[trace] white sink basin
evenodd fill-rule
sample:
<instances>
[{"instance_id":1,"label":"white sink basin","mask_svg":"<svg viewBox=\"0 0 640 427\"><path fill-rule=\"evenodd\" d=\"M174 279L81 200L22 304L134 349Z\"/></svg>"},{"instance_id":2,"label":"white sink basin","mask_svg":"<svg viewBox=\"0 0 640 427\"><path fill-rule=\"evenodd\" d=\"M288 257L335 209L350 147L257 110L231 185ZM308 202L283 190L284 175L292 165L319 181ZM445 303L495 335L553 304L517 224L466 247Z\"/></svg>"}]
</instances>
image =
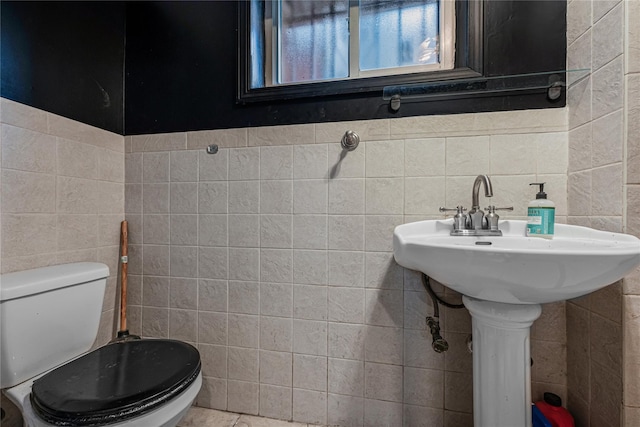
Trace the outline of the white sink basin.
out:
<instances>
[{"instance_id":1,"label":"white sink basin","mask_svg":"<svg viewBox=\"0 0 640 427\"><path fill-rule=\"evenodd\" d=\"M472 237L450 236L453 219L414 222L398 226L394 232L394 255L398 264L407 268L420 271L439 282L465 295L483 300L505 303L524 304L546 303L574 298L587 294L621 279L640 263L640 240L630 235L600 231L584 227L559 224L555 224L555 235L552 240L525 237L526 221L500 221L499 228L504 232L502 237Z\"/></svg>"}]
</instances>

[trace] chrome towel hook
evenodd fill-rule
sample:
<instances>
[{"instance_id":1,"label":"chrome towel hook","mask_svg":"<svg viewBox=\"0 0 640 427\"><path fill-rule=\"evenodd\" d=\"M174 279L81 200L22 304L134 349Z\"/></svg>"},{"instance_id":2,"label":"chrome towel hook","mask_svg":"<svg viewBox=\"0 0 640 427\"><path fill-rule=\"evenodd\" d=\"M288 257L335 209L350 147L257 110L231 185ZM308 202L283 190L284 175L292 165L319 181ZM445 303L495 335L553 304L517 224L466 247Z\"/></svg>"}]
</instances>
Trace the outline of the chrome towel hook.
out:
<instances>
[{"instance_id":1,"label":"chrome towel hook","mask_svg":"<svg viewBox=\"0 0 640 427\"><path fill-rule=\"evenodd\" d=\"M358 146L360 141L360 137L356 132L352 131L347 131L343 136L341 141L341 145L344 150L351 151L355 150Z\"/></svg>"}]
</instances>

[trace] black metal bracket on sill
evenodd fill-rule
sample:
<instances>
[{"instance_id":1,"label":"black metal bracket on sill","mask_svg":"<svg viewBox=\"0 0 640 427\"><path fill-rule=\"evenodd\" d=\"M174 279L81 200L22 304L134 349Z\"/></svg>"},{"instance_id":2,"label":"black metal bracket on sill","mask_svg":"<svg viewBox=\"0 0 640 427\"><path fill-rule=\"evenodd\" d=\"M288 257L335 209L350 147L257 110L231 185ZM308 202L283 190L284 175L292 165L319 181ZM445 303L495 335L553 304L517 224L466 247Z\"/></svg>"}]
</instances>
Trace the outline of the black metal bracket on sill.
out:
<instances>
[{"instance_id":1,"label":"black metal bracket on sill","mask_svg":"<svg viewBox=\"0 0 640 427\"><path fill-rule=\"evenodd\" d=\"M551 101L559 99L562 94L563 89L578 83L591 74L591 69L578 69L574 70L565 70L537 73L488 77L479 77L470 79L441 81L389 86L383 88L383 100L388 101L390 110L396 112L400 109L403 102L418 102L437 98L466 97L471 95L509 93L527 90L535 90L546 89L547 98Z\"/></svg>"}]
</instances>

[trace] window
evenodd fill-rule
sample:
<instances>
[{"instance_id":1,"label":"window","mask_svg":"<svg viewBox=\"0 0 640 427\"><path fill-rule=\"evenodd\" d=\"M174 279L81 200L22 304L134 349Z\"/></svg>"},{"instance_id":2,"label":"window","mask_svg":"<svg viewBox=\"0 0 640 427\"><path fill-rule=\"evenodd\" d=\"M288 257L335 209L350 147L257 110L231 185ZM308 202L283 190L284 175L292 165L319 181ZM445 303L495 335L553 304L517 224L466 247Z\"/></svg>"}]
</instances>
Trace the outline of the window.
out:
<instances>
[{"instance_id":1,"label":"window","mask_svg":"<svg viewBox=\"0 0 640 427\"><path fill-rule=\"evenodd\" d=\"M277 0L271 1L251 0L249 5L247 52L248 90L320 82L330 82L396 75L403 75L454 69L456 21L454 0Z\"/></svg>"}]
</instances>

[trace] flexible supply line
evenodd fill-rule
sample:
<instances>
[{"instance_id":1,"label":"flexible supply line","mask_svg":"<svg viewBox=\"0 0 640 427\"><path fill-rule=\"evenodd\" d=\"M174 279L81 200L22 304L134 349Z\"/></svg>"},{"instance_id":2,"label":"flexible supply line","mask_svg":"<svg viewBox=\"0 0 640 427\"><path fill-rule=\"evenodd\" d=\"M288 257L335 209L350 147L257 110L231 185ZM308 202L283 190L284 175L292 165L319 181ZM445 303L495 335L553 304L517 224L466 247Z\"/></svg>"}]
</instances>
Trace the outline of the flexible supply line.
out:
<instances>
[{"instance_id":1,"label":"flexible supply line","mask_svg":"<svg viewBox=\"0 0 640 427\"><path fill-rule=\"evenodd\" d=\"M448 350L449 346L448 342L440 335L439 314L439 303L440 303L447 307L455 309L463 308L464 304L455 304L447 302L437 296L433 290L428 276L423 273L422 276L422 281L425 288L432 300L434 311L433 316L426 316L426 323L430 330L432 337L432 347L434 351L441 353Z\"/></svg>"}]
</instances>

